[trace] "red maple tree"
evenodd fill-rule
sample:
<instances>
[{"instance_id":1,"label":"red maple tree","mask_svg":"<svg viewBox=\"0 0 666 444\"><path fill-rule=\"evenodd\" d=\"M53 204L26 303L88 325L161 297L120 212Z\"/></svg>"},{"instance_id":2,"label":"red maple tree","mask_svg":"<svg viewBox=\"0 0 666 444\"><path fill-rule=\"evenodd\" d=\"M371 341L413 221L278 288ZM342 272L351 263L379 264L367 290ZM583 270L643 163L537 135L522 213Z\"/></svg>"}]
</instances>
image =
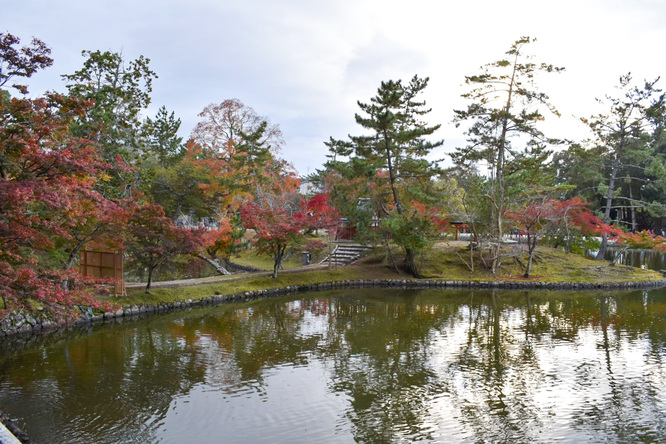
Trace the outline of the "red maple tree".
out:
<instances>
[{"instance_id":1,"label":"red maple tree","mask_svg":"<svg viewBox=\"0 0 666 444\"><path fill-rule=\"evenodd\" d=\"M180 255L194 254L201 246L203 241L202 235L204 230L180 228L174 225L170 218L166 217L162 206L150 203L144 203L133 210L127 226L128 234L127 246L131 255L131 262L138 267L146 268L147 274L146 294L150 292L153 276L156 269L167 264Z\"/></svg>"},{"instance_id":2,"label":"red maple tree","mask_svg":"<svg viewBox=\"0 0 666 444\"><path fill-rule=\"evenodd\" d=\"M308 200L304 199L301 200L301 210L297 217L305 217L304 226L308 230L314 230L312 231L324 230L328 233L334 236L341 223L341 215L331 204L330 196L326 193L317 193Z\"/></svg>"},{"instance_id":3,"label":"red maple tree","mask_svg":"<svg viewBox=\"0 0 666 444\"><path fill-rule=\"evenodd\" d=\"M97 204L106 200L95 189L97 183L104 180L108 166L100 160L95 146L90 140L72 137L69 132L72 119L86 112L89 103L55 94L36 99L11 97L6 92L0 91L0 202L4 202L0 208L0 292L6 309L8 304L18 307L25 306L30 298L55 313L67 317L67 307L83 304L97 305L79 284L86 281L71 269L72 261L66 260L59 271L53 264L57 251L70 248L78 230L93 219L99 217L106 208Z\"/></svg>"},{"instance_id":4,"label":"red maple tree","mask_svg":"<svg viewBox=\"0 0 666 444\"><path fill-rule=\"evenodd\" d=\"M265 203L263 207L251 202L244 203L241 208L241 218L245 227L255 231L253 243L258 252L268 254L274 262L272 278L277 278L284 258L289 248L298 245L304 237L303 230L306 226L308 216L300 211L293 211L289 208L287 200L278 198L278 202Z\"/></svg>"},{"instance_id":5,"label":"red maple tree","mask_svg":"<svg viewBox=\"0 0 666 444\"><path fill-rule=\"evenodd\" d=\"M514 228L521 231L526 237L528 249L528 262L526 266L525 277L529 278L538 240L545 235L548 229L553 235L560 233L560 237L564 239L565 251L569 252L571 242L574 237L574 230L583 235L592 236L604 234L615 234L619 231L614 227L605 224L589 210L588 203L582 201L578 196L568 200L560 201L552 199L542 202L536 202L525 206L508 214L507 219L513 221Z\"/></svg>"}]
</instances>

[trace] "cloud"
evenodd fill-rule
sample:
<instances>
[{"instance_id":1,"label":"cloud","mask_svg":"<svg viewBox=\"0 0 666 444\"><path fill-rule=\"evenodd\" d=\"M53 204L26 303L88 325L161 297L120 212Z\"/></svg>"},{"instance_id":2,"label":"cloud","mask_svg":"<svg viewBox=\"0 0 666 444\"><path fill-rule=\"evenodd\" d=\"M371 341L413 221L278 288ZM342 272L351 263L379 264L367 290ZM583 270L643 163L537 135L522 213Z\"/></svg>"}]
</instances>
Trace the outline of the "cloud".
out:
<instances>
[{"instance_id":1,"label":"cloud","mask_svg":"<svg viewBox=\"0 0 666 444\"><path fill-rule=\"evenodd\" d=\"M8 31L28 41L34 34L53 48L54 66L30 79L31 92L40 93L48 89L65 90L59 75L73 72L82 66L82 49L122 51L129 60L144 54L159 77L154 83L153 106L146 114L151 115L163 104L183 120L182 133L187 136L198 120L197 115L206 105L236 97L283 128L287 143L282 155L303 172L318 168L325 159L324 141L330 136L341 138L360 132L354 121L357 100L366 101L373 96L382 80L410 79L414 74L431 77L425 98L433 109L430 122L444 124L438 137L448 139L444 150L450 150L465 137L450 124L453 109L465 106L461 97L465 75L477 74L481 65L500 59L514 40L526 34L539 39L532 49L537 59L567 67L565 74L545 79L539 84L564 115L557 124L558 137L580 136L577 117L590 115L594 108L594 98L612 92L620 74L632 71L636 79L653 79L666 71L666 62L656 51L666 39L666 2L662 0L606 0L543 2L521 0L465 2L414 0L408 4L397 0L340 0L325 2L298 0L188 0L122 0L90 2L79 0L26 0L3 4L3 17Z\"/></svg>"}]
</instances>

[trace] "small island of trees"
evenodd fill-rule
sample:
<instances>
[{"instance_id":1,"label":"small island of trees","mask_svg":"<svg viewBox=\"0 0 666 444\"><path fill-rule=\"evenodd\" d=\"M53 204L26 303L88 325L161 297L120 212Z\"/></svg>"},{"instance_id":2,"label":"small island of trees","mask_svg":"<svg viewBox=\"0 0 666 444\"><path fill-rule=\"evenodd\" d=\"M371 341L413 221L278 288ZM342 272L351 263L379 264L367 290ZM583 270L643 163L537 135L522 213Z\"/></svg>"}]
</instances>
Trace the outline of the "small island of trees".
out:
<instances>
[{"instance_id":1,"label":"small island of trees","mask_svg":"<svg viewBox=\"0 0 666 444\"><path fill-rule=\"evenodd\" d=\"M18 36L0 33L0 293L4 313L21 309L43 310L58 320L74 319L80 307L101 307L110 300L95 296L108 282L81 275L77 266L80 253L90 246L125 252L129 272L143 275L149 292L155 272L182 258L224 275L234 271L233 256L251 248L270 257L276 279L286 256L300 248L320 248L325 244L312 233L336 234L342 220L355 229L355 239L385 252L386 265L397 272L425 278L421 263L430 248L451 237L456 225L469 231L469 244L456 255L472 274L480 268L497 274L508 261L521 264L524 279L530 278L539 243L577 254L593 248L601 259L611 239L645 248L663 248L663 218L666 214L666 150L664 97L654 80L636 83L629 73L620 76L617 90L600 100L607 112L581 119L590 127L590 138L580 141L558 139L541 131L543 120L558 117L558 111L536 82L543 76L557 76L564 68L534 61L529 53L531 38L519 38L502 57L465 78L467 107L455 111L454 124L464 127L468 142L454 150L447 164L432 157L444 142L436 137L441 125L427 123L429 108L422 97L430 79L424 77L383 81L373 96L358 102L358 135L327 140L328 162L306 179L318 192L300 195L301 180L292 166L278 155L285 143L279 126L235 98L208 105L186 141L180 135L181 120L163 105L154 116L145 116L156 76L147 57L127 60L118 52L84 51L82 69L62 76L67 90L29 99L27 78L52 64L49 47L37 38L22 46ZM506 249L503 241L511 234L522 237L521 249Z\"/></svg>"}]
</instances>

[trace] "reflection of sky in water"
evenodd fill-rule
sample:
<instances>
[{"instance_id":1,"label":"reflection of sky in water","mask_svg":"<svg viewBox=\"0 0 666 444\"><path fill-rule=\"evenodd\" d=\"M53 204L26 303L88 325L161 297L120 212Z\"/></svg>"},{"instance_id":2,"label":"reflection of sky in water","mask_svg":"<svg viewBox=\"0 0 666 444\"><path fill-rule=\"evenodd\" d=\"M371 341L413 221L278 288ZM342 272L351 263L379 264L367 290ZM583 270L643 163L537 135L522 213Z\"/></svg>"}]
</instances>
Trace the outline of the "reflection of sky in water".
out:
<instances>
[{"instance_id":1,"label":"reflection of sky in water","mask_svg":"<svg viewBox=\"0 0 666 444\"><path fill-rule=\"evenodd\" d=\"M148 443L435 442L656 442L666 428L666 380L664 344L666 336L666 291L620 292L609 298L587 293L547 294L471 292L395 292L381 289L313 294L312 298L268 300L251 305L197 310L109 328L45 346L36 344L22 353L6 353L0 362L0 404L35 430L34 440L64 429L68 442ZM17 364L33 370L12 372Z\"/></svg>"},{"instance_id":2,"label":"reflection of sky in water","mask_svg":"<svg viewBox=\"0 0 666 444\"><path fill-rule=\"evenodd\" d=\"M466 307L460 310L462 322L442 329L433 337L431 363L449 389L430 401L430 417L423 421L437 424L438 436L451 442L472 440L482 435L491 440L512 437L520 442L531 434L536 441L563 440L567 442L587 442L605 428L595 426L591 432L586 426L585 417L615 407L616 420L637 423L638 428L652 429L655 421L663 431L665 420L658 415L666 410L666 399L663 393L666 377L663 361L653 356L644 337L632 338L610 326L605 333L600 326L580 328L573 339L556 339L547 334L535 341L527 337L522 327L526 324L524 313L516 310L502 315L499 325L504 347L501 363L507 367L500 371L501 377L493 380L493 386L488 385L472 366L462 369L458 365L460 354L482 356L482 352L469 344L470 331L476 328L471 321L470 309ZM640 404L624 397L628 386L654 396L654 416L641 417L644 413ZM503 416L508 428L504 435L496 433L502 428L492 422ZM472 407L475 411L471 422L465 418L465 407ZM521 363L520 356L528 352L531 356L530 361ZM491 415L493 407L501 410L501 415ZM634 396L643 396L634 392Z\"/></svg>"},{"instance_id":3,"label":"reflection of sky in water","mask_svg":"<svg viewBox=\"0 0 666 444\"><path fill-rule=\"evenodd\" d=\"M245 444L250 443L294 443L294 429L299 431L299 442L323 442L321 437L326 436L326 443L354 443L350 426L341 414L349 403L344 395L331 393L327 389L326 381L329 377L321 362L314 360L306 366L288 366L267 370L261 386L248 382L243 388L232 393L226 393L206 384L197 385L188 393L173 400L165 417L160 422L156 435L166 443L197 443L216 442ZM212 437L217 437L220 441L214 441ZM190 426L198 423L197 427Z\"/></svg>"}]
</instances>

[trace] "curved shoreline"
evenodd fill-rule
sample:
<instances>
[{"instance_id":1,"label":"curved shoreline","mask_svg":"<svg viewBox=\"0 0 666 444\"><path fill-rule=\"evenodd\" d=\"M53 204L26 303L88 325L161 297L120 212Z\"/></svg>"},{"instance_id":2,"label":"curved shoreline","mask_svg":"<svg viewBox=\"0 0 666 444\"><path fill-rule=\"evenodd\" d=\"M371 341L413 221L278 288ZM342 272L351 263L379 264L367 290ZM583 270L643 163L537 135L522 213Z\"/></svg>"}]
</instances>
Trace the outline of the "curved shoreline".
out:
<instances>
[{"instance_id":1,"label":"curved shoreline","mask_svg":"<svg viewBox=\"0 0 666 444\"><path fill-rule=\"evenodd\" d=\"M242 292L224 295L220 294L202 298L171 302L154 305L147 304L123 306L115 311L106 312L102 314L93 314L91 309L82 313L81 317L72 324L62 325L24 313L14 313L7 316L0 322L0 337L4 337L40 333L69 327L95 323L121 318L156 314L193 307L212 306L228 303L236 303L306 292L351 288L402 288L425 289L435 288L448 289L487 289L510 290L549 290L572 291L599 290L627 290L645 288L657 288L666 286L666 278L658 280L600 283L542 282L424 280L398 279L345 280L297 285L292 285L268 289Z\"/></svg>"}]
</instances>

